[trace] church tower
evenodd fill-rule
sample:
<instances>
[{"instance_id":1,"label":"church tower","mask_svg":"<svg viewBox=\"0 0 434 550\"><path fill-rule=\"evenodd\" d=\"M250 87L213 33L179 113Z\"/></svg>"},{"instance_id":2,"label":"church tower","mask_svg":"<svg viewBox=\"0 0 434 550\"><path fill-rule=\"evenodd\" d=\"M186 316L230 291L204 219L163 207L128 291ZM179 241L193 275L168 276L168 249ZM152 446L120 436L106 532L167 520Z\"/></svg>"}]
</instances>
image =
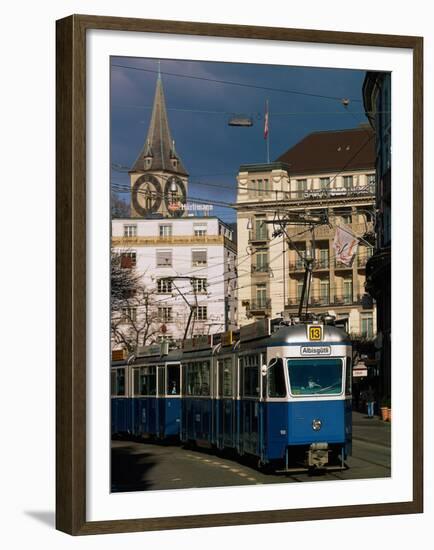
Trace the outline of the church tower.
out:
<instances>
[{"instance_id":1,"label":"church tower","mask_svg":"<svg viewBox=\"0 0 434 550\"><path fill-rule=\"evenodd\" d=\"M131 216L141 218L164 217L181 217L187 215L185 207L187 198L188 180L188 175L175 149L175 143L171 135L166 108L163 86L160 72L159 71L150 123L145 142L137 158L129 172L131 187Z\"/></svg>"}]
</instances>

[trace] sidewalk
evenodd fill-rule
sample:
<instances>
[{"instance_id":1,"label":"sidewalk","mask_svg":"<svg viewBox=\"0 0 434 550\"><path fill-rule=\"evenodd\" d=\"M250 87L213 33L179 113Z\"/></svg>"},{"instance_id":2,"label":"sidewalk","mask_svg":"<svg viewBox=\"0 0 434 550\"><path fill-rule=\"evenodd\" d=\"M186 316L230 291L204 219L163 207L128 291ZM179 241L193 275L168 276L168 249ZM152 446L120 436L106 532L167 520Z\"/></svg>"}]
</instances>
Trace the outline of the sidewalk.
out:
<instances>
[{"instance_id":1,"label":"sidewalk","mask_svg":"<svg viewBox=\"0 0 434 550\"><path fill-rule=\"evenodd\" d=\"M374 416L374 418L368 418L366 414L357 412L353 412L352 416L353 420L353 439L363 441L369 442L388 447L391 447L391 423L382 421L378 416Z\"/></svg>"}]
</instances>

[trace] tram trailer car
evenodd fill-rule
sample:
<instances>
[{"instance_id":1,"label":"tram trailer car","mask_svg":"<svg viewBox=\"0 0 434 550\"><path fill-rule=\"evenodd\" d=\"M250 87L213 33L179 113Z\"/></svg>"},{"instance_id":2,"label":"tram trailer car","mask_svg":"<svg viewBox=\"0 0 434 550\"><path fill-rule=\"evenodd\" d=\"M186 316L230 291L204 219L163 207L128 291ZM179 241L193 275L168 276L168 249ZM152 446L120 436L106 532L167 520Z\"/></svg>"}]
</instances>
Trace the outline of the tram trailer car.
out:
<instances>
[{"instance_id":1,"label":"tram trailer car","mask_svg":"<svg viewBox=\"0 0 434 550\"><path fill-rule=\"evenodd\" d=\"M182 359L183 386L181 420L181 441L224 449L233 449L240 455L248 454L256 458L259 467L271 467L276 470L291 471L344 468L347 456L351 454L352 436L352 402L351 389L352 349L347 334L334 326L322 324L286 324L266 319L241 328L239 340L234 343L223 340L216 346L198 340L195 350L184 351Z\"/></svg>"},{"instance_id":2,"label":"tram trailer car","mask_svg":"<svg viewBox=\"0 0 434 550\"><path fill-rule=\"evenodd\" d=\"M181 354L180 350L168 351L166 346L155 345L145 348L142 355L132 356L125 362L113 362L111 372L111 425L112 435L130 435L136 437L148 437L163 440L174 440L179 441L180 423L180 389L181 385L180 362Z\"/></svg>"},{"instance_id":3,"label":"tram trailer car","mask_svg":"<svg viewBox=\"0 0 434 550\"><path fill-rule=\"evenodd\" d=\"M184 343L183 350L169 354L137 359L127 367L127 375L131 380L126 395L131 395L130 413L118 413L114 422L112 404L112 429L123 428L129 420L133 435L151 434L163 439L170 434L180 438L181 442L224 450L230 450L240 455L249 455L255 458L259 467L270 468L277 471L291 471L344 468L347 456L351 454L352 434L351 386L352 350L347 334L334 326L320 323L297 324L265 319L241 328L238 334L229 332L219 335L198 337ZM170 396L169 365L180 366L179 379L181 391L176 397L178 433L173 434L173 419L168 412ZM148 382L148 388L155 388L155 395L138 395L133 381L133 369L144 369L143 376L156 376L155 382ZM156 420L153 410L162 411ZM133 403L138 400L144 401L141 405ZM143 419L153 419L143 423Z\"/></svg>"}]
</instances>

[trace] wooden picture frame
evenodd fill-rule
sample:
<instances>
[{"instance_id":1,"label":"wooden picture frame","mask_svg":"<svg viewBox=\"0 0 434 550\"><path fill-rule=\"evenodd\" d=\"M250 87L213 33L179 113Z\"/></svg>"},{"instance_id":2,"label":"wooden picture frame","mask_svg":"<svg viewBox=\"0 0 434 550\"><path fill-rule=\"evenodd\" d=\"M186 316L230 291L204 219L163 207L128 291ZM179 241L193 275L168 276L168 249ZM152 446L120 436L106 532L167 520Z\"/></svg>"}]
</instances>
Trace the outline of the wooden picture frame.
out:
<instances>
[{"instance_id":1,"label":"wooden picture frame","mask_svg":"<svg viewBox=\"0 0 434 550\"><path fill-rule=\"evenodd\" d=\"M56 170L57 188L56 214L57 230L57 306L56 457L57 473L56 528L75 535L253 524L399 514L421 513L423 509L423 273L422 267L423 225L422 213L423 135L423 41L420 37L369 34L250 26L73 15L57 22L57 62L56 66L57 120ZM413 406L412 415L413 437L413 498L406 502L309 508L135 519L122 519L102 521L86 521L86 237L86 32L92 29L232 38L275 40L294 42L409 49L413 56L413 198L413 247L414 252L413 285Z\"/></svg>"}]
</instances>

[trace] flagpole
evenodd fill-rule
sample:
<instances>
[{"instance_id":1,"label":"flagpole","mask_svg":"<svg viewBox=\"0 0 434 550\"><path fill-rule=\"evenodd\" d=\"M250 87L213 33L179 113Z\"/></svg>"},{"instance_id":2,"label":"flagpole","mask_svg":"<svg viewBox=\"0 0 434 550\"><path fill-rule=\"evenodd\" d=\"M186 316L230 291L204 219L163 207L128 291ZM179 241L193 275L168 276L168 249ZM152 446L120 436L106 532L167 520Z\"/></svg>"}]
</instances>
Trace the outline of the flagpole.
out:
<instances>
[{"instance_id":1,"label":"flagpole","mask_svg":"<svg viewBox=\"0 0 434 550\"><path fill-rule=\"evenodd\" d=\"M267 127L266 142L267 148L267 164L271 163L270 162L269 143L269 102L267 98L266 103L266 107Z\"/></svg>"}]
</instances>

